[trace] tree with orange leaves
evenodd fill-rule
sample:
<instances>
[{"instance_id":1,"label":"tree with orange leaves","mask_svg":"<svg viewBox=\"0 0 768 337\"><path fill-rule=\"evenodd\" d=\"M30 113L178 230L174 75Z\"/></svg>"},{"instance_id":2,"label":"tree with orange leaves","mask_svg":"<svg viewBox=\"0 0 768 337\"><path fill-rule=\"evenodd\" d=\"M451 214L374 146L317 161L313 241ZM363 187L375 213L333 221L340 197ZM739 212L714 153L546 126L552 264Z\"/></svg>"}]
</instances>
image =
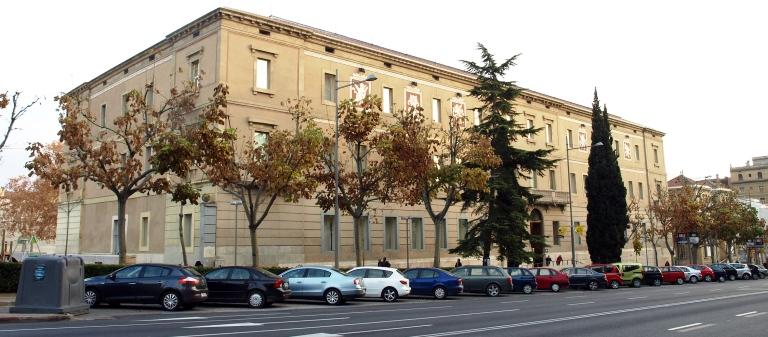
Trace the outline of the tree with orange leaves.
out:
<instances>
[{"instance_id":1,"label":"tree with orange leaves","mask_svg":"<svg viewBox=\"0 0 768 337\"><path fill-rule=\"evenodd\" d=\"M17 233L21 236L34 236L41 240L53 240L56 235L56 230L58 199L58 190L46 181L25 176L19 176L10 179L5 188L4 194L0 199L0 212L3 218L0 224L4 229L12 233Z\"/></svg>"}]
</instances>

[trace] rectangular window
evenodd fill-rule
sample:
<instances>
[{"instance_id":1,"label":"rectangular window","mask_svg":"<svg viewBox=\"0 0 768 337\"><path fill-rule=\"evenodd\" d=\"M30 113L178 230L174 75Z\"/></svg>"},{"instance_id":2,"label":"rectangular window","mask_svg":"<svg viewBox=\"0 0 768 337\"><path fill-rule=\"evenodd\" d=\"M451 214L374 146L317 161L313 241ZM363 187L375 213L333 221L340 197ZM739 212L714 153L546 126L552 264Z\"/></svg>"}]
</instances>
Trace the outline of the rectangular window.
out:
<instances>
[{"instance_id":1,"label":"rectangular window","mask_svg":"<svg viewBox=\"0 0 768 337\"><path fill-rule=\"evenodd\" d=\"M261 89L270 89L270 61L268 60L260 58L256 60L256 88Z\"/></svg>"},{"instance_id":2,"label":"rectangular window","mask_svg":"<svg viewBox=\"0 0 768 337\"><path fill-rule=\"evenodd\" d=\"M660 195L661 193L661 182L657 180L655 180L656 191L657 195Z\"/></svg>"},{"instance_id":3,"label":"rectangular window","mask_svg":"<svg viewBox=\"0 0 768 337\"><path fill-rule=\"evenodd\" d=\"M147 89L145 96L145 102L147 107L151 109L154 103L154 89L153 85L149 85L151 86Z\"/></svg>"},{"instance_id":4,"label":"rectangular window","mask_svg":"<svg viewBox=\"0 0 768 337\"><path fill-rule=\"evenodd\" d=\"M659 163L658 149L657 148L653 148L653 151L654 163L657 164Z\"/></svg>"},{"instance_id":5,"label":"rectangular window","mask_svg":"<svg viewBox=\"0 0 768 337\"><path fill-rule=\"evenodd\" d=\"M364 250L370 250L370 239L369 220L369 216L363 216L358 226L358 232L360 236L360 247Z\"/></svg>"},{"instance_id":6,"label":"rectangular window","mask_svg":"<svg viewBox=\"0 0 768 337\"><path fill-rule=\"evenodd\" d=\"M553 134L552 125L551 123L547 123L545 127L545 131L546 139L547 144L552 144L553 142Z\"/></svg>"},{"instance_id":7,"label":"rectangular window","mask_svg":"<svg viewBox=\"0 0 768 337\"><path fill-rule=\"evenodd\" d=\"M365 145L360 145L359 152L357 155L360 161L362 171L366 171L368 162L369 154L368 147Z\"/></svg>"},{"instance_id":8,"label":"rectangular window","mask_svg":"<svg viewBox=\"0 0 768 337\"><path fill-rule=\"evenodd\" d=\"M585 193L586 195L587 184L587 180L588 176L587 175L583 175L583 182L585 189Z\"/></svg>"},{"instance_id":9,"label":"rectangular window","mask_svg":"<svg viewBox=\"0 0 768 337\"><path fill-rule=\"evenodd\" d=\"M393 97L393 89L391 88L385 87L383 88L382 97L382 112L387 113L392 113L392 109L393 103L392 99Z\"/></svg>"},{"instance_id":10,"label":"rectangular window","mask_svg":"<svg viewBox=\"0 0 768 337\"><path fill-rule=\"evenodd\" d=\"M570 183L571 191L572 194L576 194L577 193L576 174L571 172L569 182Z\"/></svg>"},{"instance_id":11,"label":"rectangular window","mask_svg":"<svg viewBox=\"0 0 768 337\"><path fill-rule=\"evenodd\" d=\"M385 217L385 231L384 235L385 237L384 248L392 250L399 248L398 237L398 226L397 222L398 218L396 217Z\"/></svg>"},{"instance_id":12,"label":"rectangular window","mask_svg":"<svg viewBox=\"0 0 768 337\"><path fill-rule=\"evenodd\" d=\"M556 185L556 180L555 171L553 170L549 170L550 185L550 189L552 190L556 190L557 186Z\"/></svg>"},{"instance_id":13,"label":"rectangular window","mask_svg":"<svg viewBox=\"0 0 768 337\"><path fill-rule=\"evenodd\" d=\"M189 80L194 83L194 84L199 85L199 78L200 80L199 71L200 73L199 64L199 60L194 60L190 62L190 76Z\"/></svg>"},{"instance_id":14,"label":"rectangular window","mask_svg":"<svg viewBox=\"0 0 768 337\"><path fill-rule=\"evenodd\" d=\"M627 193L630 198L634 198L634 186L632 181L628 181L628 188Z\"/></svg>"},{"instance_id":15,"label":"rectangular window","mask_svg":"<svg viewBox=\"0 0 768 337\"><path fill-rule=\"evenodd\" d=\"M119 254L120 247L119 232L119 225L117 217L113 218L112 229L112 253L115 255Z\"/></svg>"},{"instance_id":16,"label":"rectangular window","mask_svg":"<svg viewBox=\"0 0 768 337\"><path fill-rule=\"evenodd\" d=\"M532 172L531 175L531 180L530 178L531 184L531 188L536 189L537 187L537 179L538 173L536 172Z\"/></svg>"},{"instance_id":17,"label":"rectangular window","mask_svg":"<svg viewBox=\"0 0 768 337\"><path fill-rule=\"evenodd\" d=\"M267 143L268 139L268 133L264 132L256 131L254 133L254 140L253 138L254 143L254 147L257 148L264 146Z\"/></svg>"},{"instance_id":18,"label":"rectangular window","mask_svg":"<svg viewBox=\"0 0 768 337\"><path fill-rule=\"evenodd\" d=\"M465 239L469 229L469 224L468 219L458 219L458 241Z\"/></svg>"},{"instance_id":19,"label":"rectangular window","mask_svg":"<svg viewBox=\"0 0 768 337\"><path fill-rule=\"evenodd\" d=\"M572 142L572 130L570 129L567 130L566 143L567 147L569 148L573 147Z\"/></svg>"},{"instance_id":20,"label":"rectangular window","mask_svg":"<svg viewBox=\"0 0 768 337\"><path fill-rule=\"evenodd\" d=\"M432 101L432 121L436 123L440 123L441 119L441 103L440 99L437 99L433 98Z\"/></svg>"},{"instance_id":21,"label":"rectangular window","mask_svg":"<svg viewBox=\"0 0 768 337\"><path fill-rule=\"evenodd\" d=\"M335 74L325 73L324 72L323 99L325 101L332 102L336 103L336 88L337 82Z\"/></svg>"},{"instance_id":22,"label":"rectangular window","mask_svg":"<svg viewBox=\"0 0 768 337\"><path fill-rule=\"evenodd\" d=\"M146 167L150 169L154 167L153 166L151 162L152 154L152 147L150 146L146 146L145 151L145 163Z\"/></svg>"},{"instance_id":23,"label":"rectangular window","mask_svg":"<svg viewBox=\"0 0 768 337\"><path fill-rule=\"evenodd\" d=\"M334 215L323 215L322 244L322 249L325 251L334 251L335 247L334 242L334 235L333 231L334 225Z\"/></svg>"},{"instance_id":24,"label":"rectangular window","mask_svg":"<svg viewBox=\"0 0 768 337\"><path fill-rule=\"evenodd\" d=\"M619 155L620 147L620 145L618 140L616 140L615 143L614 151L617 156Z\"/></svg>"},{"instance_id":25,"label":"rectangular window","mask_svg":"<svg viewBox=\"0 0 768 337\"><path fill-rule=\"evenodd\" d=\"M439 224L440 230L440 237L439 244L440 248L446 249L448 248L447 241L447 228L446 221L444 218L443 221Z\"/></svg>"},{"instance_id":26,"label":"rectangular window","mask_svg":"<svg viewBox=\"0 0 768 337\"><path fill-rule=\"evenodd\" d=\"M479 109L475 109L473 110L474 120L474 125L477 126L481 124L481 114Z\"/></svg>"},{"instance_id":27,"label":"rectangular window","mask_svg":"<svg viewBox=\"0 0 768 337\"><path fill-rule=\"evenodd\" d=\"M531 119L527 119L527 122L526 127L529 129L533 129L534 127L534 121ZM532 134L534 133L528 133L526 136L528 140L533 140L534 135Z\"/></svg>"},{"instance_id":28,"label":"rectangular window","mask_svg":"<svg viewBox=\"0 0 768 337\"><path fill-rule=\"evenodd\" d=\"M638 182L638 190L639 198L640 200L644 199L644 193L643 186L642 182Z\"/></svg>"},{"instance_id":29,"label":"rectangular window","mask_svg":"<svg viewBox=\"0 0 768 337\"><path fill-rule=\"evenodd\" d=\"M639 145L635 145L634 147L635 151L635 156L636 160L640 161L640 152Z\"/></svg>"},{"instance_id":30,"label":"rectangular window","mask_svg":"<svg viewBox=\"0 0 768 337\"><path fill-rule=\"evenodd\" d=\"M411 238L412 236L411 245L411 249L424 249L424 238L423 223L422 218L411 218Z\"/></svg>"},{"instance_id":31,"label":"rectangular window","mask_svg":"<svg viewBox=\"0 0 768 337\"><path fill-rule=\"evenodd\" d=\"M553 244L556 245L560 245L560 228L559 221L553 221L552 226L552 230Z\"/></svg>"},{"instance_id":32,"label":"rectangular window","mask_svg":"<svg viewBox=\"0 0 768 337\"><path fill-rule=\"evenodd\" d=\"M184 237L183 240L184 240L184 244L187 248L192 246L192 214L184 214L183 219L183 225L182 229Z\"/></svg>"},{"instance_id":33,"label":"rectangular window","mask_svg":"<svg viewBox=\"0 0 768 337\"><path fill-rule=\"evenodd\" d=\"M146 250L148 249L149 239L149 217L145 216L141 216L140 233L140 249L142 250Z\"/></svg>"},{"instance_id":34,"label":"rectangular window","mask_svg":"<svg viewBox=\"0 0 768 337\"><path fill-rule=\"evenodd\" d=\"M103 127L107 126L106 125L107 106L106 104L102 104L101 106L100 119L100 125Z\"/></svg>"},{"instance_id":35,"label":"rectangular window","mask_svg":"<svg viewBox=\"0 0 768 337\"><path fill-rule=\"evenodd\" d=\"M125 114L129 111L130 107L129 105L130 99L130 95L128 94L124 94L122 97L122 113Z\"/></svg>"}]
</instances>

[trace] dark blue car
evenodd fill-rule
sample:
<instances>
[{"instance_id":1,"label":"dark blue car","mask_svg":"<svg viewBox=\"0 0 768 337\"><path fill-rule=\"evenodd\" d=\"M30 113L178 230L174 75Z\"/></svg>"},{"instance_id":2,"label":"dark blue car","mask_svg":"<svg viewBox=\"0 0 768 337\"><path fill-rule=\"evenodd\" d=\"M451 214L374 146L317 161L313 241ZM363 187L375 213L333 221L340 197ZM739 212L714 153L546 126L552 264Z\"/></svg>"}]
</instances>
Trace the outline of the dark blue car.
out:
<instances>
[{"instance_id":1,"label":"dark blue car","mask_svg":"<svg viewBox=\"0 0 768 337\"><path fill-rule=\"evenodd\" d=\"M537 285L535 276L528 269L515 267L508 267L507 270L508 274L512 277L513 289L514 292L521 292L525 294L531 294L537 289Z\"/></svg>"},{"instance_id":2,"label":"dark blue car","mask_svg":"<svg viewBox=\"0 0 768 337\"><path fill-rule=\"evenodd\" d=\"M600 288L607 288L607 282L606 275L586 268L565 268L561 271L567 275L568 275L571 288L585 288L589 290L596 290Z\"/></svg>"},{"instance_id":3,"label":"dark blue car","mask_svg":"<svg viewBox=\"0 0 768 337\"><path fill-rule=\"evenodd\" d=\"M405 271L405 274L409 281L411 288L411 295L421 295L432 296L437 299L443 299L449 296L454 296L463 292L463 282L461 278L443 270L435 268L413 268Z\"/></svg>"}]
</instances>

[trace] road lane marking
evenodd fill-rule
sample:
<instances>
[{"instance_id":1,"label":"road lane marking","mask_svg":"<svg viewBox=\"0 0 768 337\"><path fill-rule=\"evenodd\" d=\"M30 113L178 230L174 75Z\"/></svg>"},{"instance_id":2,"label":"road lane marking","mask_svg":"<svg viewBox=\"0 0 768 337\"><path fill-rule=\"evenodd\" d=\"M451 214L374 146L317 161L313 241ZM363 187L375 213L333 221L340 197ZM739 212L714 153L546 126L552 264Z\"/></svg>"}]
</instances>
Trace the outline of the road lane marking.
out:
<instances>
[{"instance_id":1,"label":"road lane marking","mask_svg":"<svg viewBox=\"0 0 768 337\"><path fill-rule=\"evenodd\" d=\"M294 337L340 337L343 335L337 334L319 333L315 333L311 334L302 335L292 336Z\"/></svg>"},{"instance_id":2,"label":"road lane marking","mask_svg":"<svg viewBox=\"0 0 768 337\"><path fill-rule=\"evenodd\" d=\"M268 332L301 330L331 328L343 327L348 326L369 325L395 323L407 321L424 320L444 318L491 314L496 313L500 313L516 311L521 309L508 309L506 310L501 310L482 312L478 312L446 315L426 317L403 318L392 320L365 322L351 323L320 326L298 327L289 328L271 329L265 329L244 331L230 332L214 333L191 335L181 335L175 337L195 337L214 336L229 335L252 334L257 334Z\"/></svg>"},{"instance_id":3,"label":"road lane marking","mask_svg":"<svg viewBox=\"0 0 768 337\"><path fill-rule=\"evenodd\" d=\"M425 325L421 325L402 327L394 327L382 329L365 330L361 331L347 332L339 333L339 335L343 335L358 334L362 333L379 332L384 331L399 330L417 328L427 327L431 327L433 325L431 324L427 324Z\"/></svg>"},{"instance_id":4,"label":"road lane marking","mask_svg":"<svg viewBox=\"0 0 768 337\"><path fill-rule=\"evenodd\" d=\"M206 317L196 316L192 317L186 317L166 318L159 319L141 320L136 320L140 322L145 322L164 321L184 320L187 320L206 319Z\"/></svg>"},{"instance_id":5,"label":"road lane marking","mask_svg":"<svg viewBox=\"0 0 768 337\"><path fill-rule=\"evenodd\" d=\"M708 324L700 325L684 329L679 330L678 332L688 332L696 330L703 329L709 327L714 326L714 324L710 324L712 323Z\"/></svg>"},{"instance_id":6,"label":"road lane marking","mask_svg":"<svg viewBox=\"0 0 768 337\"><path fill-rule=\"evenodd\" d=\"M527 302L530 300L519 300L515 301L510 301L500 302L505 304L510 303L518 303Z\"/></svg>"},{"instance_id":7,"label":"road lane marking","mask_svg":"<svg viewBox=\"0 0 768 337\"><path fill-rule=\"evenodd\" d=\"M253 323L246 322L242 323L233 323L227 324L207 325L197 326L183 327L186 328L216 328L237 327L244 327L261 326L264 324L260 323Z\"/></svg>"},{"instance_id":8,"label":"road lane marking","mask_svg":"<svg viewBox=\"0 0 768 337\"><path fill-rule=\"evenodd\" d=\"M666 329L669 331L673 331L688 328L700 325L702 325L702 323L693 323L691 324L685 325L672 328Z\"/></svg>"},{"instance_id":9,"label":"road lane marking","mask_svg":"<svg viewBox=\"0 0 768 337\"><path fill-rule=\"evenodd\" d=\"M570 306L582 305L589 304L593 304L596 302L583 302L579 303L573 303L567 304Z\"/></svg>"},{"instance_id":10,"label":"road lane marking","mask_svg":"<svg viewBox=\"0 0 768 337\"><path fill-rule=\"evenodd\" d=\"M687 292L682 292L672 293L675 295L682 295L690 293L690 291L685 291Z\"/></svg>"},{"instance_id":11,"label":"road lane marking","mask_svg":"<svg viewBox=\"0 0 768 337\"><path fill-rule=\"evenodd\" d=\"M586 295L583 295L579 296L575 296L565 297L565 299L569 299L580 298L587 297Z\"/></svg>"},{"instance_id":12,"label":"road lane marking","mask_svg":"<svg viewBox=\"0 0 768 337\"><path fill-rule=\"evenodd\" d=\"M629 300L640 299L647 298L647 296L637 296L639 297L634 297L626 298Z\"/></svg>"},{"instance_id":13,"label":"road lane marking","mask_svg":"<svg viewBox=\"0 0 768 337\"><path fill-rule=\"evenodd\" d=\"M746 318L751 318L760 316L766 314L766 312L758 312L760 313L750 314L752 315L742 316Z\"/></svg>"},{"instance_id":14,"label":"road lane marking","mask_svg":"<svg viewBox=\"0 0 768 337\"><path fill-rule=\"evenodd\" d=\"M711 289L710 292L714 292L722 290L721 288L717 288L715 289Z\"/></svg>"},{"instance_id":15,"label":"road lane marking","mask_svg":"<svg viewBox=\"0 0 768 337\"><path fill-rule=\"evenodd\" d=\"M737 317L745 316L750 315L758 312L756 311L752 311L750 312L745 313L734 315Z\"/></svg>"},{"instance_id":16,"label":"road lane marking","mask_svg":"<svg viewBox=\"0 0 768 337\"><path fill-rule=\"evenodd\" d=\"M523 322L505 325L455 331L444 332L417 336L414 337L436 337L460 335L465 335L484 332L522 327L562 322L605 316L664 308L668 308L692 304L730 299L738 298L747 296L762 295L768 294L768 291L754 292L756 293L731 295L709 298L670 303L648 306L593 313L580 315L533 321Z\"/></svg>"},{"instance_id":17,"label":"road lane marking","mask_svg":"<svg viewBox=\"0 0 768 337\"><path fill-rule=\"evenodd\" d=\"M373 313L396 311L407 311L450 308L454 306L439 306L421 307L415 308L395 309L373 310L356 311L348 312L336 312L332 313L312 314L294 315L296 314L292 312L284 313L276 313L271 315L282 315L295 314L290 317L308 317L317 316L340 315L354 314ZM210 316L206 318L213 319L225 318L244 317L252 317L258 314L243 314L241 315L230 315Z\"/></svg>"}]
</instances>

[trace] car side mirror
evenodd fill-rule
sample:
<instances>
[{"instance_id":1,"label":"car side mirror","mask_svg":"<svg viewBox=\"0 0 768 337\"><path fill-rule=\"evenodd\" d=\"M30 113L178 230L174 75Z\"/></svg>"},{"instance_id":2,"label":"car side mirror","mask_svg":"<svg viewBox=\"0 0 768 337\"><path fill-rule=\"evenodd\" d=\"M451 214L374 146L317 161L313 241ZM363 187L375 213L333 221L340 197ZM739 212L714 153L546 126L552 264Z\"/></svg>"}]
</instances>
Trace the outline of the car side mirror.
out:
<instances>
[{"instance_id":1,"label":"car side mirror","mask_svg":"<svg viewBox=\"0 0 768 337\"><path fill-rule=\"evenodd\" d=\"M114 281L116 278L116 274L112 273L113 274L109 274L108 277L110 279Z\"/></svg>"}]
</instances>

